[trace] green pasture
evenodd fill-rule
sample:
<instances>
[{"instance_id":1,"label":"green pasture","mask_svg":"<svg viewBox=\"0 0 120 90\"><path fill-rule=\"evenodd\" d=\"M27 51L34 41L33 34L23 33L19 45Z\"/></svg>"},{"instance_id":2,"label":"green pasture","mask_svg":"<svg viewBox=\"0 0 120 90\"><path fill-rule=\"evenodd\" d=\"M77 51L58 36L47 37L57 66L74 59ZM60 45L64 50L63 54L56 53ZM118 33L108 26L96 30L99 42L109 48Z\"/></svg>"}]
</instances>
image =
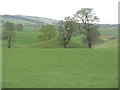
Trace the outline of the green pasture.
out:
<instances>
[{"instance_id":1,"label":"green pasture","mask_svg":"<svg viewBox=\"0 0 120 90\"><path fill-rule=\"evenodd\" d=\"M39 33L40 32L22 32L16 31L16 36L15 34L14 42L12 42L12 47L21 47L27 45L33 44L39 42L37 35L38 37ZM3 47L6 47L7 46L7 42L3 40Z\"/></svg>"},{"instance_id":2,"label":"green pasture","mask_svg":"<svg viewBox=\"0 0 120 90\"><path fill-rule=\"evenodd\" d=\"M7 42L3 40L2 43L3 50L2 51L2 56L3 74L2 72L3 78L3 88L117 88L118 86L118 48L117 50L118 44L118 39L116 39L110 40L109 37L115 36L117 35L117 31L113 30L107 31L102 31L101 29L101 35L104 37L100 37L101 42L98 41L98 44L94 45L94 48L90 49L81 47L83 46L82 40L83 36L77 36L73 37L68 45L69 48L64 49L60 42L55 38L51 40L45 41L39 41L38 37L37 37L40 33L38 28L27 28L25 27L23 31L16 31L15 30L16 34L13 44L12 42L12 48L8 49L7 46Z\"/></svg>"},{"instance_id":3,"label":"green pasture","mask_svg":"<svg viewBox=\"0 0 120 90\"><path fill-rule=\"evenodd\" d=\"M55 43L56 45L56 40L47 41L43 42L39 41L38 36L40 34L39 30L41 29L38 27L37 28L31 27L24 27L24 30L22 31L16 31L15 30L16 34L12 47L25 47L23 46L28 47L34 47L32 46L37 47L42 47L43 49L43 46L48 47L49 43L52 43L53 45L50 44L50 48L51 46L55 46L56 47L54 48L58 48L62 46L58 45L59 43L57 42L58 43L56 46ZM101 36L107 36L111 37L118 36L118 29L116 28L100 28L99 31L100 29ZM71 41L70 42L70 46L68 44L68 47L80 47L84 47L84 45L82 41L82 38L85 36L81 35L76 36L72 37ZM3 40L3 47L7 47L7 42ZM101 39L101 40L106 41L108 41L108 38L106 37L102 38ZM45 46L46 45L48 46Z\"/></svg>"},{"instance_id":4,"label":"green pasture","mask_svg":"<svg viewBox=\"0 0 120 90\"><path fill-rule=\"evenodd\" d=\"M100 33L103 35L118 36L118 28L99 28Z\"/></svg>"},{"instance_id":5,"label":"green pasture","mask_svg":"<svg viewBox=\"0 0 120 90\"><path fill-rule=\"evenodd\" d=\"M17 48L5 49L4 47L3 52L3 88L117 88L118 86L118 58L117 49L49 49L29 48L23 48L15 49Z\"/></svg>"}]
</instances>

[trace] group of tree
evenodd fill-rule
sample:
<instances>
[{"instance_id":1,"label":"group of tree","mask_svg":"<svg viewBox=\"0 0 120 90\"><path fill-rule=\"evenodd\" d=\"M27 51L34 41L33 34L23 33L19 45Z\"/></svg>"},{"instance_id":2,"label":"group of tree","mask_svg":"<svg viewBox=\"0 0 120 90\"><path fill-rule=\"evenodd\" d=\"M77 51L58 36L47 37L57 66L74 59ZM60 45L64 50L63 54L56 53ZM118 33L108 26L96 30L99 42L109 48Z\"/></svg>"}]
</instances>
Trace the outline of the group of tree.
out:
<instances>
[{"instance_id":1,"label":"group of tree","mask_svg":"<svg viewBox=\"0 0 120 90\"><path fill-rule=\"evenodd\" d=\"M28 23L24 23L24 27L37 28L41 26L41 25L45 25L43 24L34 24Z\"/></svg>"},{"instance_id":2,"label":"group of tree","mask_svg":"<svg viewBox=\"0 0 120 90\"><path fill-rule=\"evenodd\" d=\"M72 35L74 32L79 30L80 34L84 34L85 35L84 42L87 46L87 47L91 48L93 43L95 43L96 39L97 41L99 36L100 36L100 32L99 34L98 29L99 28L95 23L100 19L93 13L93 9L91 8L82 8L82 9L76 12L77 13L73 15L75 16L71 18L70 17L66 17L64 20L59 22L59 24L58 29L60 33L61 39L60 41L64 42L62 43L65 49L68 43L71 39Z\"/></svg>"},{"instance_id":3,"label":"group of tree","mask_svg":"<svg viewBox=\"0 0 120 90\"><path fill-rule=\"evenodd\" d=\"M97 41L99 36L100 36L100 34L98 30L99 27L95 24L98 20L99 22L99 19L94 13L92 8L82 8L81 10L77 11L74 15L74 17L70 18L72 17L65 17L65 19L61 21L59 21L57 28L59 35L58 35L59 37L58 38L59 40L62 44L64 48L66 48L71 39L75 32L79 33L79 35L83 34L85 37L84 36L83 41L89 49L90 48L91 48L93 44ZM50 40L50 39L55 37L56 35L56 30L55 26L51 25L43 25L40 29L41 34L38 36L41 41Z\"/></svg>"},{"instance_id":4,"label":"group of tree","mask_svg":"<svg viewBox=\"0 0 120 90\"><path fill-rule=\"evenodd\" d=\"M60 39L58 39L62 44L65 49L73 36L74 36L75 32L79 32L79 35L83 34L85 36L83 40L83 41L89 49L90 48L91 48L93 44L97 41L99 36L100 36L100 32L99 34L98 29L99 28L95 23L100 20L99 19L93 12L93 9L91 8L82 8L82 9L76 12L72 18L70 17L65 17L65 19L61 21L60 20L57 26L46 24L48 25L42 25L40 28L40 35L38 35L39 40L42 41L49 40L53 38L57 38L55 37L58 36L60 37L56 37ZM21 24L14 24L10 22L5 22L3 25L4 29L3 27L4 31L3 29L3 34L2 38L7 41L8 41L8 48L12 47L11 46L11 40L12 42L14 35L15 37L15 29L19 31L22 31L23 29L23 25Z\"/></svg>"},{"instance_id":5,"label":"group of tree","mask_svg":"<svg viewBox=\"0 0 120 90\"><path fill-rule=\"evenodd\" d=\"M15 25L17 31L22 31L23 29L23 24L18 23L18 24Z\"/></svg>"}]
</instances>

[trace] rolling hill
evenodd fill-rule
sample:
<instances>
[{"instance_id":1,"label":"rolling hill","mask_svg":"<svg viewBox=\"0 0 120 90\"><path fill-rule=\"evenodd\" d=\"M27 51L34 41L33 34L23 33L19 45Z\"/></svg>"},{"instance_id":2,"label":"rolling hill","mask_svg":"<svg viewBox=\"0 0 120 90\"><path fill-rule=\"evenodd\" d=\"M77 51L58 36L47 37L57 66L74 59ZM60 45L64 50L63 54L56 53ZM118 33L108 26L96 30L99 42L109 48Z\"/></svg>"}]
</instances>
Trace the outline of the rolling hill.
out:
<instances>
[{"instance_id":1,"label":"rolling hill","mask_svg":"<svg viewBox=\"0 0 120 90\"><path fill-rule=\"evenodd\" d=\"M9 21L15 23L29 24L41 24L39 25L44 24L57 24L58 21L56 20L51 19L47 18L39 17L30 16L18 15L0 15L0 17L3 17L1 18L0 18L0 22L4 22Z\"/></svg>"},{"instance_id":2,"label":"rolling hill","mask_svg":"<svg viewBox=\"0 0 120 90\"><path fill-rule=\"evenodd\" d=\"M95 48L118 48L118 37L117 39L109 40L105 42L95 46Z\"/></svg>"}]
</instances>

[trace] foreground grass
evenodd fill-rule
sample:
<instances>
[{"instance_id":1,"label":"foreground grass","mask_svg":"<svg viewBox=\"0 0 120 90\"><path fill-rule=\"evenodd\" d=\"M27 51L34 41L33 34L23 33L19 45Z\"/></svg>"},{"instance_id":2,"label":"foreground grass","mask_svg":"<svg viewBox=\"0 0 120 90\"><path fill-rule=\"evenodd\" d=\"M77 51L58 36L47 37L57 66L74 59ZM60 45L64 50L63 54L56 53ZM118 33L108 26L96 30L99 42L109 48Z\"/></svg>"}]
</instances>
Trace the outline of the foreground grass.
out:
<instances>
[{"instance_id":1,"label":"foreground grass","mask_svg":"<svg viewBox=\"0 0 120 90\"><path fill-rule=\"evenodd\" d=\"M20 87L27 88L109 88L117 88L118 86L118 70L117 49L41 49L33 48L35 49L29 48L20 48L18 49L3 49L3 88L22 88Z\"/></svg>"}]
</instances>

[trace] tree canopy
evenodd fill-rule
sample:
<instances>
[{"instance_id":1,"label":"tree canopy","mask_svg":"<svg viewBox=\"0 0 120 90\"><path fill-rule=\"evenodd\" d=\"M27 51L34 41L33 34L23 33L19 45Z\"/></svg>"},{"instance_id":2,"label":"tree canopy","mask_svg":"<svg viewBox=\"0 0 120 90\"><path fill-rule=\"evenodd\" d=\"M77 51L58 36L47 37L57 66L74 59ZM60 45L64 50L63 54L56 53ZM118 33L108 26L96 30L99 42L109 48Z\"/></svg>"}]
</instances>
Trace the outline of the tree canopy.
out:
<instances>
[{"instance_id":1,"label":"tree canopy","mask_svg":"<svg viewBox=\"0 0 120 90\"><path fill-rule=\"evenodd\" d=\"M15 27L14 23L10 22L5 22L3 25L3 33L2 38L7 41L8 41L8 48L12 47L11 46L11 42L13 41L15 34L14 29L15 31Z\"/></svg>"},{"instance_id":2,"label":"tree canopy","mask_svg":"<svg viewBox=\"0 0 120 90\"><path fill-rule=\"evenodd\" d=\"M49 40L55 37L56 35L56 27L54 25L50 25L49 24L41 26L40 31L41 34L38 36L39 39L44 41L45 40Z\"/></svg>"},{"instance_id":3,"label":"tree canopy","mask_svg":"<svg viewBox=\"0 0 120 90\"><path fill-rule=\"evenodd\" d=\"M76 14L74 14L74 16L79 23L82 23L80 24L82 28L81 27L82 33L83 31L86 36L86 41L88 42L86 42L89 48L91 48L92 45L95 40L99 35L98 33L100 33L96 30L99 28L95 26L95 23L99 21L99 19L94 13L92 8L82 8L82 9L76 12Z\"/></svg>"},{"instance_id":4,"label":"tree canopy","mask_svg":"<svg viewBox=\"0 0 120 90\"><path fill-rule=\"evenodd\" d=\"M60 34L60 40L62 43L64 47L65 49L67 45L71 39L73 33L76 29L76 23L74 18L66 17L65 17L64 21L60 21L59 23L58 30Z\"/></svg>"}]
</instances>

